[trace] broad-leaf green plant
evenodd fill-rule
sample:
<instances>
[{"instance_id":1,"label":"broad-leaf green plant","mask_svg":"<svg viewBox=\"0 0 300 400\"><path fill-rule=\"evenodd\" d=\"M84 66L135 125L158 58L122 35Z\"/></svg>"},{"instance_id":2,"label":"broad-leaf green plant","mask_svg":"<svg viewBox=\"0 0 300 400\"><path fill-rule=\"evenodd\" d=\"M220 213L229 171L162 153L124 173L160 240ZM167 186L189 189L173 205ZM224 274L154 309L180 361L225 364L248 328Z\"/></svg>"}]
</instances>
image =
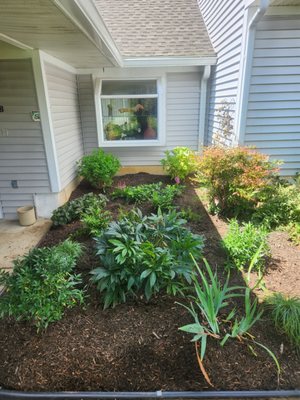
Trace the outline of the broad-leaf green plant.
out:
<instances>
[{"instance_id":1,"label":"broad-leaf green plant","mask_svg":"<svg viewBox=\"0 0 300 400\"><path fill-rule=\"evenodd\" d=\"M97 254L100 258L101 266L92 271L92 280L104 297L104 307L114 306L130 297L136 296L143 291L147 300L160 291L165 291L170 294L175 294L185 288L186 282L191 283L194 270L189 254L192 253L197 260L201 257L204 242L202 236L194 234L184 226L186 221L180 218L178 213L173 210L164 214L160 209L157 214L143 216L140 210L132 210L129 214L125 215L118 221L113 221L101 236L95 239L96 243Z\"/></svg>"},{"instance_id":2,"label":"broad-leaf green plant","mask_svg":"<svg viewBox=\"0 0 300 400\"><path fill-rule=\"evenodd\" d=\"M183 180L190 175L195 174L197 167L197 163L196 156L195 152L190 149L186 147L177 147L172 150L165 151L165 157L161 161L162 166L167 174L178 183Z\"/></svg>"},{"instance_id":3,"label":"broad-leaf green plant","mask_svg":"<svg viewBox=\"0 0 300 400\"><path fill-rule=\"evenodd\" d=\"M0 298L0 318L8 316L18 320L30 321L36 326L38 331L42 330L47 328L49 324L62 318L65 309L73 307L84 302L84 291L77 286L82 283L80 275L74 274L73 270L78 259L82 252L81 246L77 243L68 240L52 248L36 248L32 250L25 256L14 261L14 269L12 274L2 271L0 275L0 284L5 287L5 292Z\"/></svg>"}]
</instances>

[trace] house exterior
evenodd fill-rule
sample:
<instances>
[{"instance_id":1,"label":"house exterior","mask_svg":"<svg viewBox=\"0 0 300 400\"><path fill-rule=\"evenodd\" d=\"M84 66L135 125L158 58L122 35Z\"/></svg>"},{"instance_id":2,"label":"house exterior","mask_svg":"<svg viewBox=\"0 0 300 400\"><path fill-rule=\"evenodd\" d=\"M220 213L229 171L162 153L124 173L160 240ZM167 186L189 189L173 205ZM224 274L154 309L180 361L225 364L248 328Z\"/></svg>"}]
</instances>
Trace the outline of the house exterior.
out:
<instances>
[{"instance_id":1,"label":"house exterior","mask_svg":"<svg viewBox=\"0 0 300 400\"><path fill-rule=\"evenodd\" d=\"M212 69L209 92L207 123L205 142L206 146L219 141L228 145L242 145L253 146L275 159L283 160L282 175L291 176L300 171L300 0L264 0L258 1L244 0L197 0L218 59L217 63Z\"/></svg>"},{"instance_id":2,"label":"house exterior","mask_svg":"<svg viewBox=\"0 0 300 400\"><path fill-rule=\"evenodd\" d=\"M125 172L146 171L159 172L164 151L179 146L187 146L194 150L201 150L202 146L218 140L231 145L239 143L254 144L263 151L286 161L284 172L288 176L299 170L300 139L299 128L299 50L299 5L289 5L293 0L261 2L245 0L180 0L33 0L2 0L0 4L0 218L15 219L17 207L29 204L34 205L38 216L49 217L53 209L64 203L78 183L76 175L76 162L84 155L99 147L118 156ZM227 117L225 125L219 120L222 113Z\"/></svg>"}]
</instances>

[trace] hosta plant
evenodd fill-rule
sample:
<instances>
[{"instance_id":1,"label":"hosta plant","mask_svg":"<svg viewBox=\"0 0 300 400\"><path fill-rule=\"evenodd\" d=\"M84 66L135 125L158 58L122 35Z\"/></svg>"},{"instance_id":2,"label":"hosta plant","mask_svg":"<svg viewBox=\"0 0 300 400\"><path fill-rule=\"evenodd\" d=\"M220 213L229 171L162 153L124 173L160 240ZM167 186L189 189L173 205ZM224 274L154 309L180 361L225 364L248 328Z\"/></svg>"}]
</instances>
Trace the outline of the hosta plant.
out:
<instances>
[{"instance_id":1,"label":"hosta plant","mask_svg":"<svg viewBox=\"0 0 300 400\"><path fill-rule=\"evenodd\" d=\"M107 202L107 198L102 194L96 195L92 193L89 193L84 195L73 200L69 201L62 206L53 211L51 219L54 226L58 226L70 223L73 221L78 220L85 214L89 214L93 208L101 209L104 208Z\"/></svg>"}]
</instances>

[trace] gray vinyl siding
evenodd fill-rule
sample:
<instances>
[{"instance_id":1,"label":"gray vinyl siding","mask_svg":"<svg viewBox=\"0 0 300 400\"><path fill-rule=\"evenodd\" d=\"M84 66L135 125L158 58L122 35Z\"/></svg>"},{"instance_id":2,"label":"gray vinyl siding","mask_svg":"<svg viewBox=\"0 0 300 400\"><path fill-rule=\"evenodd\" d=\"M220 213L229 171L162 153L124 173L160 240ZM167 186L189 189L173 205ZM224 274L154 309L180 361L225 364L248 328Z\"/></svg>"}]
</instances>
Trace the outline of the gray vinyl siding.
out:
<instances>
[{"instance_id":1,"label":"gray vinyl siding","mask_svg":"<svg viewBox=\"0 0 300 400\"><path fill-rule=\"evenodd\" d=\"M96 131L96 120L94 99L93 90L94 92L93 86L92 75L78 75L77 79L78 85L80 110L82 127L83 137L84 153L89 154L93 149L97 148L98 143Z\"/></svg>"},{"instance_id":2,"label":"gray vinyl siding","mask_svg":"<svg viewBox=\"0 0 300 400\"><path fill-rule=\"evenodd\" d=\"M33 196L36 193L50 193L50 187L46 157L41 126L40 122L33 122L31 118L31 111L37 111L38 107L33 74L31 60L23 59L18 60L0 60L0 103L4 108L4 112L0 114L0 201L5 219L17 219L16 209L22 205L34 205ZM18 184L18 188L14 190L11 186L11 180L17 180Z\"/></svg>"},{"instance_id":3,"label":"gray vinyl siding","mask_svg":"<svg viewBox=\"0 0 300 400\"><path fill-rule=\"evenodd\" d=\"M245 145L254 145L263 152L271 155L273 159L279 159L285 162L281 167L283 175L292 175L300 171L300 49L300 16L271 17L266 17L257 27L250 88L246 126Z\"/></svg>"},{"instance_id":4,"label":"gray vinyl siding","mask_svg":"<svg viewBox=\"0 0 300 400\"><path fill-rule=\"evenodd\" d=\"M83 144L78 95L77 82L76 75L52 65L53 64L45 64L48 93L50 102L50 109L56 148L62 189L66 187L76 176L76 162L83 156Z\"/></svg>"},{"instance_id":5,"label":"gray vinyl siding","mask_svg":"<svg viewBox=\"0 0 300 400\"><path fill-rule=\"evenodd\" d=\"M192 73L167 73L166 103L166 146L161 146L114 148L105 148L105 151L112 153L119 157L122 165L160 165L160 160L164 155L164 151L168 149L172 149L177 146L186 146L197 151L198 141L200 85L201 74L194 72ZM89 146L89 151L97 147L96 135L97 130L96 126L95 109L92 85L83 85L79 84L80 91L85 90L79 96L81 101L80 104L83 132L84 136L89 138L89 143L95 143ZM88 78L83 76L79 76L79 82L87 82ZM87 93L90 89L90 94Z\"/></svg>"},{"instance_id":6,"label":"gray vinyl siding","mask_svg":"<svg viewBox=\"0 0 300 400\"><path fill-rule=\"evenodd\" d=\"M197 0L213 46L217 54L217 65L213 67L209 87L209 96L207 130L205 144L209 145L216 141L225 144L231 144L233 137L233 131L231 136L225 139L223 130L220 125L219 108L225 100L229 106L231 116L234 121L241 56L242 39L244 6L244 2L240 0Z\"/></svg>"}]
</instances>

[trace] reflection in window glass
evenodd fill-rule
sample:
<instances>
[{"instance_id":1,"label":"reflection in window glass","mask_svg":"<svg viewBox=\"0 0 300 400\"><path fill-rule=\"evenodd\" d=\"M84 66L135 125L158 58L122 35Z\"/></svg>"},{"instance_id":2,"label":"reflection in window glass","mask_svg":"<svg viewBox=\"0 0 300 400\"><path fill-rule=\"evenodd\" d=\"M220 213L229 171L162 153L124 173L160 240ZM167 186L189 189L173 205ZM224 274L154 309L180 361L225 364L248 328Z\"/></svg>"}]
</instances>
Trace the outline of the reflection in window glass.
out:
<instances>
[{"instance_id":1,"label":"reflection in window glass","mask_svg":"<svg viewBox=\"0 0 300 400\"><path fill-rule=\"evenodd\" d=\"M105 81L102 83L101 104L103 129L104 133L104 140L109 141L147 140L155 140L158 138L157 127L157 98L156 81ZM133 92L143 91L141 96L134 95ZM132 87L129 86L133 83Z\"/></svg>"}]
</instances>

